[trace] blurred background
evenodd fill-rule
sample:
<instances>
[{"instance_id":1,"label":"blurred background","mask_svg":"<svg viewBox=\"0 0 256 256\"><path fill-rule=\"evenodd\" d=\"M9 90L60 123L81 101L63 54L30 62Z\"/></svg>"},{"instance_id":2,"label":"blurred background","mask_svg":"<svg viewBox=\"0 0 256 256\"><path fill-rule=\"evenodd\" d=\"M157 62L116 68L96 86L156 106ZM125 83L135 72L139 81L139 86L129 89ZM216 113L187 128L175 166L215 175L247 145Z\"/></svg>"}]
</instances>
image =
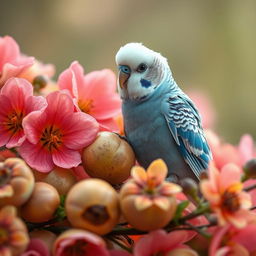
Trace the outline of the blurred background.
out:
<instances>
[{"instance_id":1,"label":"blurred background","mask_svg":"<svg viewBox=\"0 0 256 256\"><path fill-rule=\"evenodd\" d=\"M67 68L73 60L78 60L84 67L86 72L104 68L109 68L116 72L114 57L118 49L124 44L131 41L142 42L147 46L167 57L175 78L181 88L186 91L193 90L202 91L210 98L217 113L217 121L215 129L226 140L236 144L243 133L251 133L256 139L256 14L256 0L250 0L151 0L45 0L41 1L29 0L20 1L16 0L1 0L0 17L0 36L11 35L19 44L22 52L30 56L34 56L45 63L53 63L56 67L56 79L60 72Z\"/></svg>"}]
</instances>

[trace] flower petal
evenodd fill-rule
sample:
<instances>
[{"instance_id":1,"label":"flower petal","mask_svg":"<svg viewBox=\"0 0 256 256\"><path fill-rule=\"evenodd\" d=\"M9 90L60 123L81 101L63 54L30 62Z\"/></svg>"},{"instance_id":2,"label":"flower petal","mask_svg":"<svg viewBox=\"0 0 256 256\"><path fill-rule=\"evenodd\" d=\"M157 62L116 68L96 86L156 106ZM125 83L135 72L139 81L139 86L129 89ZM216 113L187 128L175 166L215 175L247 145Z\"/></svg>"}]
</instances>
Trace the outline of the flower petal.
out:
<instances>
[{"instance_id":1,"label":"flower petal","mask_svg":"<svg viewBox=\"0 0 256 256\"><path fill-rule=\"evenodd\" d=\"M240 207L241 209L245 209L249 210L252 206L252 204L251 195L249 193L245 192L244 193L243 191L239 193Z\"/></svg>"},{"instance_id":2,"label":"flower petal","mask_svg":"<svg viewBox=\"0 0 256 256\"><path fill-rule=\"evenodd\" d=\"M162 187L161 185L160 191L161 195L170 196L177 193L181 192L182 190L181 186L177 185L178 184L167 182L163 182Z\"/></svg>"},{"instance_id":3,"label":"flower petal","mask_svg":"<svg viewBox=\"0 0 256 256\"><path fill-rule=\"evenodd\" d=\"M58 81L57 83L62 90L65 89L69 90L71 94L73 97L78 98L78 86L84 87L83 86L84 74L84 70L82 66L76 61L75 61L71 63L70 67L61 73L58 79Z\"/></svg>"},{"instance_id":4,"label":"flower petal","mask_svg":"<svg viewBox=\"0 0 256 256\"><path fill-rule=\"evenodd\" d=\"M254 142L252 136L248 134L245 134L241 137L238 148L239 154L240 155L242 164L244 164L248 161L254 157Z\"/></svg>"},{"instance_id":5,"label":"flower petal","mask_svg":"<svg viewBox=\"0 0 256 256\"><path fill-rule=\"evenodd\" d=\"M214 235L211 242L209 249L209 256L216 256L216 251L217 253L218 248L220 248L221 244L222 241L224 236L228 231L230 229L230 225L226 225L225 227L217 227L217 229L214 233Z\"/></svg>"},{"instance_id":6,"label":"flower petal","mask_svg":"<svg viewBox=\"0 0 256 256\"><path fill-rule=\"evenodd\" d=\"M48 106L45 111L47 113L47 117L50 123L54 123L57 124L61 123L62 119L64 119L69 115L73 113L74 113L74 109L75 107L72 99L68 91L62 90L64 91L58 91L50 93L46 98L48 105Z\"/></svg>"},{"instance_id":7,"label":"flower petal","mask_svg":"<svg viewBox=\"0 0 256 256\"><path fill-rule=\"evenodd\" d=\"M70 168L78 166L81 162L81 156L79 152L77 151L72 150L64 146L62 146L62 147L52 153L52 157L54 164L63 168Z\"/></svg>"},{"instance_id":8,"label":"flower petal","mask_svg":"<svg viewBox=\"0 0 256 256\"><path fill-rule=\"evenodd\" d=\"M153 204L154 204L160 208L161 209L165 211L167 211L170 207L170 200L168 198L164 197L157 197L153 199Z\"/></svg>"},{"instance_id":9,"label":"flower petal","mask_svg":"<svg viewBox=\"0 0 256 256\"><path fill-rule=\"evenodd\" d=\"M3 67L2 72L0 78L0 87L10 78L15 77L17 76L27 68L33 65L34 58L27 58L26 62L18 64L16 64L6 63Z\"/></svg>"},{"instance_id":10,"label":"flower petal","mask_svg":"<svg viewBox=\"0 0 256 256\"><path fill-rule=\"evenodd\" d=\"M153 205L153 201L146 196L140 195L141 196L137 196L135 200L135 206L137 210L142 211L152 206Z\"/></svg>"},{"instance_id":11,"label":"flower petal","mask_svg":"<svg viewBox=\"0 0 256 256\"><path fill-rule=\"evenodd\" d=\"M81 149L91 144L95 139L97 135L99 129L99 125L93 117L82 112L75 112L77 113L73 113L66 118L61 121L61 127L65 136L63 138L65 146L71 149Z\"/></svg>"},{"instance_id":12,"label":"flower petal","mask_svg":"<svg viewBox=\"0 0 256 256\"><path fill-rule=\"evenodd\" d=\"M200 185L200 189L204 197L212 204L218 204L220 202L221 198L220 194L216 191L214 191L209 180L201 180Z\"/></svg>"},{"instance_id":13,"label":"flower petal","mask_svg":"<svg viewBox=\"0 0 256 256\"><path fill-rule=\"evenodd\" d=\"M249 210L245 210L241 209L233 214L228 214L227 217L228 221L234 225L234 226L238 228L242 228L246 226L251 216L250 217L250 212Z\"/></svg>"},{"instance_id":14,"label":"flower petal","mask_svg":"<svg viewBox=\"0 0 256 256\"><path fill-rule=\"evenodd\" d=\"M24 132L28 141L33 144L37 144L39 141L43 130L48 119L47 116L47 114L41 110L37 110L39 111L34 111L29 114L23 119L23 123L22 123L24 130Z\"/></svg>"},{"instance_id":15,"label":"flower petal","mask_svg":"<svg viewBox=\"0 0 256 256\"><path fill-rule=\"evenodd\" d=\"M10 36L6 36L4 37L0 37L0 54L1 52L0 61L0 70L2 69L4 64L9 62L10 63L16 60L18 57L20 53L19 47L15 40L11 37Z\"/></svg>"},{"instance_id":16,"label":"flower petal","mask_svg":"<svg viewBox=\"0 0 256 256\"><path fill-rule=\"evenodd\" d=\"M25 140L26 138L23 130L20 130L18 131L11 136L8 142L7 144L6 142L6 147L9 148L20 146Z\"/></svg>"},{"instance_id":17,"label":"flower petal","mask_svg":"<svg viewBox=\"0 0 256 256\"><path fill-rule=\"evenodd\" d=\"M54 255L59 256L64 255L65 250L70 247L78 245L83 246L80 248L77 249L81 249L82 252L84 252L84 255L94 255L109 256L109 253L106 247L105 241L99 236L90 232L85 230L73 229L69 229L61 234L57 239L55 242L54 247Z\"/></svg>"},{"instance_id":18,"label":"flower petal","mask_svg":"<svg viewBox=\"0 0 256 256\"><path fill-rule=\"evenodd\" d=\"M119 132L119 128L118 124L115 120L114 118L108 118L110 119L101 120L97 120L99 123L100 127L100 131L104 131Z\"/></svg>"},{"instance_id":19,"label":"flower petal","mask_svg":"<svg viewBox=\"0 0 256 256\"><path fill-rule=\"evenodd\" d=\"M137 183L143 185L147 182L147 174L144 168L140 166L135 166L133 167L132 167L131 171L131 175L135 181Z\"/></svg>"},{"instance_id":20,"label":"flower petal","mask_svg":"<svg viewBox=\"0 0 256 256\"><path fill-rule=\"evenodd\" d=\"M167 232L161 229L159 230L153 231L149 233L141 238L139 240L135 245L134 250L134 256L146 256L153 255L163 250L163 247L165 250L168 245ZM156 242L157 240L157 244Z\"/></svg>"},{"instance_id":21,"label":"flower petal","mask_svg":"<svg viewBox=\"0 0 256 256\"><path fill-rule=\"evenodd\" d=\"M37 170L43 172L48 172L52 170L54 166L54 165L51 154L43 148L42 148L40 144L33 144L26 140L20 147L20 154L24 159L28 165Z\"/></svg>"},{"instance_id":22,"label":"flower petal","mask_svg":"<svg viewBox=\"0 0 256 256\"><path fill-rule=\"evenodd\" d=\"M126 182L125 185L125 189L122 190L121 198L122 196L122 198L128 195L132 195L133 193L133 195L140 194L141 190L141 189L137 184L130 180L131 181Z\"/></svg>"},{"instance_id":23,"label":"flower petal","mask_svg":"<svg viewBox=\"0 0 256 256\"><path fill-rule=\"evenodd\" d=\"M154 160L149 166L147 170L147 173L148 179L153 180L154 180L156 186L160 184L164 181L166 177L168 172L168 168L164 161L161 159L156 159L158 160Z\"/></svg>"},{"instance_id":24,"label":"flower petal","mask_svg":"<svg viewBox=\"0 0 256 256\"><path fill-rule=\"evenodd\" d=\"M256 251L256 235L255 237L256 231L256 225L254 224L249 224L244 228L239 230L239 232L235 232L235 233L232 237L232 241L239 243L249 250L251 252Z\"/></svg>"},{"instance_id":25,"label":"flower petal","mask_svg":"<svg viewBox=\"0 0 256 256\"><path fill-rule=\"evenodd\" d=\"M240 180L242 172L241 168L237 166L238 165L232 163L228 163L221 169L219 183L219 190L221 193L234 183L240 182Z\"/></svg>"},{"instance_id":26,"label":"flower petal","mask_svg":"<svg viewBox=\"0 0 256 256\"><path fill-rule=\"evenodd\" d=\"M24 107L25 99L33 95L33 88L31 84L26 80L21 78L10 78L1 89L1 94L4 95L10 99L12 99L12 107L15 109L23 109Z\"/></svg>"},{"instance_id":27,"label":"flower petal","mask_svg":"<svg viewBox=\"0 0 256 256\"><path fill-rule=\"evenodd\" d=\"M24 113L27 114L33 111L42 110L47 107L47 103L45 98L41 96L31 96L26 99Z\"/></svg>"}]
</instances>

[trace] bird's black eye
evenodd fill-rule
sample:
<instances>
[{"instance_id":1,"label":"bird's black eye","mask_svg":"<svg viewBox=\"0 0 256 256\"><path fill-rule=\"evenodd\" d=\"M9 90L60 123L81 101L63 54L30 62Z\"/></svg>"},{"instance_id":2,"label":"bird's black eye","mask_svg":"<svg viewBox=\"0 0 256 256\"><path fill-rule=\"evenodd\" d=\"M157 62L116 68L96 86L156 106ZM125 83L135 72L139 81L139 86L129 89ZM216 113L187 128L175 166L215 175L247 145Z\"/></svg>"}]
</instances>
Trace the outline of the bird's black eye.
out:
<instances>
[{"instance_id":1,"label":"bird's black eye","mask_svg":"<svg viewBox=\"0 0 256 256\"><path fill-rule=\"evenodd\" d=\"M142 63L137 67L136 71L140 73L142 73L146 71L148 67L147 66L146 64Z\"/></svg>"}]
</instances>

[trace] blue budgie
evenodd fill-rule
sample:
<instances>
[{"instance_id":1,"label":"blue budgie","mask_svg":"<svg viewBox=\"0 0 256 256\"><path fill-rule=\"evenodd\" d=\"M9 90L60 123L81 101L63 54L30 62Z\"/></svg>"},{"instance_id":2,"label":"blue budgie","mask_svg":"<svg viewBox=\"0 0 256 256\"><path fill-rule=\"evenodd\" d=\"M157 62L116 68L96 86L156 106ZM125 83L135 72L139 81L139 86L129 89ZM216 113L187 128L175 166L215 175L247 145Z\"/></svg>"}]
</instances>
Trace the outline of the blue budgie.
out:
<instances>
[{"instance_id":1,"label":"blue budgie","mask_svg":"<svg viewBox=\"0 0 256 256\"><path fill-rule=\"evenodd\" d=\"M169 180L177 182L184 178L188 177L198 181L201 172L207 168L212 156L203 132L200 115L190 98L180 89L174 80L166 58L160 54L151 50L139 43L129 43L119 49L116 55L116 62L119 68L118 87L119 93L122 100L122 109L124 120L125 135L135 152L136 157L139 163L145 168L154 160L161 157L167 164Z\"/></svg>"}]
</instances>

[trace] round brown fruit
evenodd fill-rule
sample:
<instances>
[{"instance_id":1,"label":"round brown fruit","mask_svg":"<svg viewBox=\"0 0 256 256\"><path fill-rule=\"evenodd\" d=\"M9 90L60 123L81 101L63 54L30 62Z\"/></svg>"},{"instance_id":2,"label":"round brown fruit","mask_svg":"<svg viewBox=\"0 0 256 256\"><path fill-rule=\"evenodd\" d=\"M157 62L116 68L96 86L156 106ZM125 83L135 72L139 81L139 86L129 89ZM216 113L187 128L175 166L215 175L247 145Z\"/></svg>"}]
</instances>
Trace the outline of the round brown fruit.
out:
<instances>
[{"instance_id":1,"label":"round brown fruit","mask_svg":"<svg viewBox=\"0 0 256 256\"><path fill-rule=\"evenodd\" d=\"M34 190L31 196L27 202L21 207L20 212L21 216L26 220L30 222L35 222L35 223L48 221L49 220L54 217L55 216L53 216L60 203L60 199L59 195L57 191L52 185L42 182L36 182L35 185Z\"/></svg>"},{"instance_id":2,"label":"round brown fruit","mask_svg":"<svg viewBox=\"0 0 256 256\"><path fill-rule=\"evenodd\" d=\"M91 178L89 179L83 180L74 185L69 192L66 199L65 206L67 217L73 227L85 229L101 235L105 234L111 231L112 229L117 223L120 217L119 199L117 193L110 184L103 180Z\"/></svg>"},{"instance_id":3,"label":"round brown fruit","mask_svg":"<svg viewBox=\"0 0 256 256\"><path fill-rule=\"evenodd\" d=\"M103 179L107 181L112 184L119 184L126 180L130 175L130 169L134 166L135 162L135 156L133 151L131 147L125 140L120 138L117 134L109 132L100 132L97 136L96 140L89 146L84 149L82 155L82 159L83 165L86 171L91 177Z\"/></svg>"},{"instance_id":4,"label":"round brown fruit","mask_svg":"<svg viewBox=\"0 0 256 256\"><path fill-rule=\"evenodd\" d=\"M56 188L59 194L62 195L66 195L69 190L77 181L71 169L66 169L59 167L55 167L51 172L47 173L42 173L35 170L34 171L34 176L36 181L41 181L49 184Z\"/></svg>"}]
</instances>

